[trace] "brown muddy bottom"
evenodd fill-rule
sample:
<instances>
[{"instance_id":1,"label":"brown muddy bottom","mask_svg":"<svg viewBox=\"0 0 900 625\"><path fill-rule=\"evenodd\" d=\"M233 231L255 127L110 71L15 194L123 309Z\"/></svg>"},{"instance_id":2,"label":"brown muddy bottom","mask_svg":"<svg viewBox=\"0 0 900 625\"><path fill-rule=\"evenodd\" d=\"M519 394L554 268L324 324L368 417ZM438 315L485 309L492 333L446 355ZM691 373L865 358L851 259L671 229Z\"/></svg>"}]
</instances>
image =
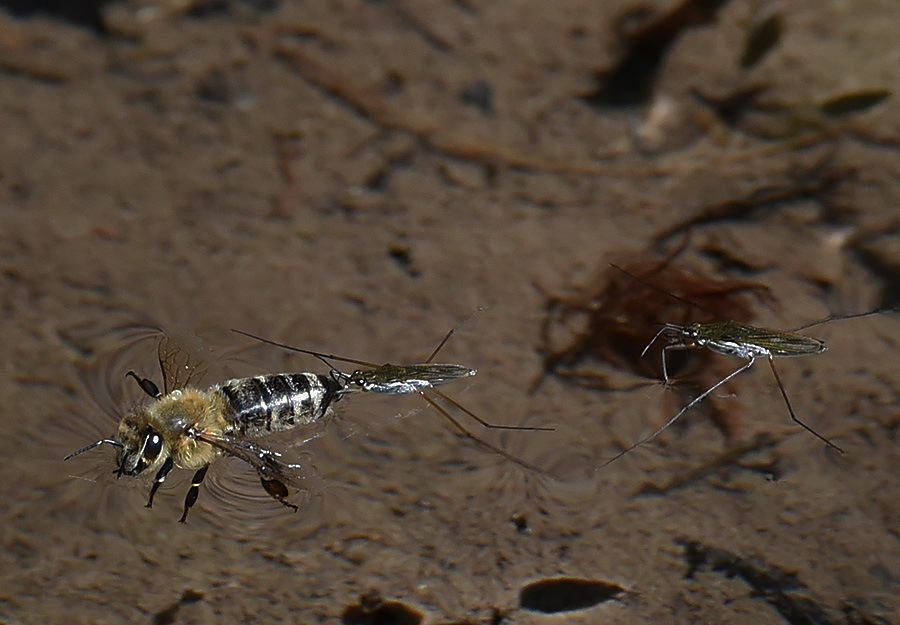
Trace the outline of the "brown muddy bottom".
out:
<instances>
[{"instance_id":1,"label":"brown muddy bottom","mask_svg":"<svg viewBox=\"0 0 900 625\"><path fill-rule=\"evenodd\" d=\"M0 10L0 327L7 374L0 377L2 534L0 620L11 623L205 623L209 622L588 623L892 623L900 609L900 486L898 482L898 313L832 322L804 332L828 344L826 353L777 362L797 417L847 451L838 455L791 421L769 371L758 365L651 442L597 472L599 463L660 427L716 372L736 369L742 361L724 356L686 362L675 393L664 388L627 352L623 370L589 352L575 364L615 383L592 389L550 374L533 394L528 387L544 371L546 298L575 298L621 258L664 258L687 241L677 269L721 280L764 284L771 299L750 304L753 325L789 330L819 318L898 304L899 104L885 89L898 82L895 5L889 3L792 1L775 6L686 2L655 6L620 3L470 3L112 2L84 4L86 14L39 14L6 2ZM156 376L156 344L135 328L162 327L205 363L201 389L230 377L289 371L328 372L323 363L236 337L232 327L309 349L377 363L423 361L446 333L480 306L488 308L454 333L439 359L477 369L477 375L441 388L489 422L556 427L554 432L487 431L459 411L451 413L481 438L542 471L529 470L456 434L444 418L417 396L359 396L338 403L335 418L310 430L264 441L304 468L297 513L266 497L253 470L235 458L215 462L185 525L178 522L191 471L175 470L147 509L148 481L115 476L115 450L106 445L63 464L64 455L114 433L117 420L144 397L125 371ZM573 319L559 330L563 341L589 329ZM676 322L645 310L647 324Z\"/></svg>"}]
</instances>

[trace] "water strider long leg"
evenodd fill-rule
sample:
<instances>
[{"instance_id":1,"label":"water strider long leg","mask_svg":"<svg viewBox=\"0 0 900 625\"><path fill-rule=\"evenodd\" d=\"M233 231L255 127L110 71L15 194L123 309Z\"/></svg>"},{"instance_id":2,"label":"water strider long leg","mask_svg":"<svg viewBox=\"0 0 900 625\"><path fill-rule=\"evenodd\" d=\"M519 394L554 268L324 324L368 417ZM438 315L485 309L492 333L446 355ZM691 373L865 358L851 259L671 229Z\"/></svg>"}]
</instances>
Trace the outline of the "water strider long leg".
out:
<instances>
[{"instance_id":1,"label":"water strider long leg","mask_svg":"<svg viewBox=\"0 0 900 625\"><path fill-rule=\"evenodd\" d=\"M185 523L190 508L196 503L199 495L199 488L205 478L209 465L206 465L197 471L193 476L191 486L186 495L184 503L183 514L178 522Z\"/></svg>"},{"instance_id":2,"label":"water strider long leg","mask_svg":"<svg viewBox=\"0 0 900 625\"><path fill-rule=\"evenodd\" d=\"M615 455L598 466L597 470L601 469L630 452L636 448L652 440L675 422L684 414L702 401L718 388L740 373L748 369L754 364L756 357L752 355L748 362L721 380L697 397L684 407L680 411L661 427L648 436Z\"/></svg>"},{"instance_id":3,"label":"water strider long leg","mask_svg":"<svg viewBox=\"0 0 900 625\"><path fill-rule=\"evenodd\" d=\"M774 359L770 354L768 357L769 363L791 417L793 421L818 438L826 444L840 453L845 453L843 449L818 433L803 422L795 415L780 377L774 364Z\"/></svg>"},{"instance_id":4,"label":"water strider long leg","mask_svg":"<svg viewBox=\"0 0 900 625\"><path fill-rule=\"evenodd\" d=\"M485 307L478 307L464 319L461 321L447 333L425 362L426 364L431 363L451 337L456 331L470 320L476 315L484 311Z\"/></svg>"},{"instance_id":5,"label":"water strider long leg","mask_svg":"<svg viewBox=\"0 0 900 625\"><path fill-rule=\"evenodd\" d=\"M464 436L468 438L483 448L499 455L529 470L542 475L549 475L546 471L517 457L494 445L474 435L468 430L443 407L423 391L417 391L422 397L437 410ZM455 403L451 399L451 403Z\"/></svg>"},{"instance_id":6,"label":"water strider long leg","mask_svg":"<svg viewBox=\"0 0 900 625\"><path fill-rule=\"evenodd\" d=\"M457 329L459 327L469 319L466 319L448 332L431 354L425 362L426 364L431 363Z\"/></svg>"},{"instance_id":7,"label":"water strider long leg","mask_svg":"<svg viewBox=\"0 0 900 625\"><path fill-rule=\"evenodd\" d=\"M520 426L496 424L490 423L478 416L467 408L438 389L431 387L431 391L447 402L466 414L483 426L492 429L536 431L556 431L557 428L541 426Z\"/></svg>"}]
</instances>

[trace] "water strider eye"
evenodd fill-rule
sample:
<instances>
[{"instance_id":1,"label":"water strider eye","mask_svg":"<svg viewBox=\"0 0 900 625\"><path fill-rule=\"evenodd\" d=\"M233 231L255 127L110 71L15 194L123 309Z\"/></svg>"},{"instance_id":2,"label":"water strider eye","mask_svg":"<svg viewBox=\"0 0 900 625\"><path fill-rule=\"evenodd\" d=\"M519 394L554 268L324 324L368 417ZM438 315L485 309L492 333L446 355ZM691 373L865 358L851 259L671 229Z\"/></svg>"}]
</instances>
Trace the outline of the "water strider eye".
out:
<instances>
[{"instance_id":1,"label":"water strider eye","mask_svg":"<svg viewBox=\"0 0 900 625\"><path fill-rule=\"evenodd\" d=\"M146 440L143 451L142 458L152 463L159 455L162 450L163 444L162 437L154 430L150 428L147 433Z\"/></svg>"}]
</instances>

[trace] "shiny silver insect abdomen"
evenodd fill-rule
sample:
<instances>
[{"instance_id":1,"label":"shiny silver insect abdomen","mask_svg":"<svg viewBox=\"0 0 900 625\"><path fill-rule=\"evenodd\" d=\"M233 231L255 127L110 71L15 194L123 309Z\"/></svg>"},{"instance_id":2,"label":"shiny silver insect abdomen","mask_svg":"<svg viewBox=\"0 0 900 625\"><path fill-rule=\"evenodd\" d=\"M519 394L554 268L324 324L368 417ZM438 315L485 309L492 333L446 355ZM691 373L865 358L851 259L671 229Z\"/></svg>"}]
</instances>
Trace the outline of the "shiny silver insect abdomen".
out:
<instances>
[{"instance_id":1,"label":"shiny silver insect abdomen","mask_svg":"<svg viewBox=\"0 0 900 625\"><path fill-rule=\"evenodd\" d=\"M340 382L328 376L309 373L294 373L290 374L276 374L229 380L210 389L221 393L227 402L228 412L226 418L233 426L238 435L251 437L260 437L272 432L288 430L298 426L312 423L325 416L332 402L340 398L344 390Z\"/></svg>"}]
</instances>

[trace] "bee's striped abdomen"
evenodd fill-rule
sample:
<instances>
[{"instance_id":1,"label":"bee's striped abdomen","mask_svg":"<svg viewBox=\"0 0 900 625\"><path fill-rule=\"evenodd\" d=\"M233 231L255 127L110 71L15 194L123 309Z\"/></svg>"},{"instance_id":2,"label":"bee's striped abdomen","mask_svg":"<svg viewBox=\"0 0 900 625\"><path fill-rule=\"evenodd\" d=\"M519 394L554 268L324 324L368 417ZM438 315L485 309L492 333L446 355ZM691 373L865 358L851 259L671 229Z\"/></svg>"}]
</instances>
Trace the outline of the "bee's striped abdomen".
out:
<instances>
[{"instance_id":1,"label":"bee's striped abdomen","mask_svg":"<svg viewBox=\"0 0 900 625\"><path fill-rule=\"evenodd\" d=\"M230 380L219 385L218 389L226 399L229 410L228 419L239 433L246 436L262 436L268 433L286 430L311 423L325 416L332 401L338 398L342 387L338 382L328 376L309 373L267 375Z\"/></svg>"}]
</instances>

